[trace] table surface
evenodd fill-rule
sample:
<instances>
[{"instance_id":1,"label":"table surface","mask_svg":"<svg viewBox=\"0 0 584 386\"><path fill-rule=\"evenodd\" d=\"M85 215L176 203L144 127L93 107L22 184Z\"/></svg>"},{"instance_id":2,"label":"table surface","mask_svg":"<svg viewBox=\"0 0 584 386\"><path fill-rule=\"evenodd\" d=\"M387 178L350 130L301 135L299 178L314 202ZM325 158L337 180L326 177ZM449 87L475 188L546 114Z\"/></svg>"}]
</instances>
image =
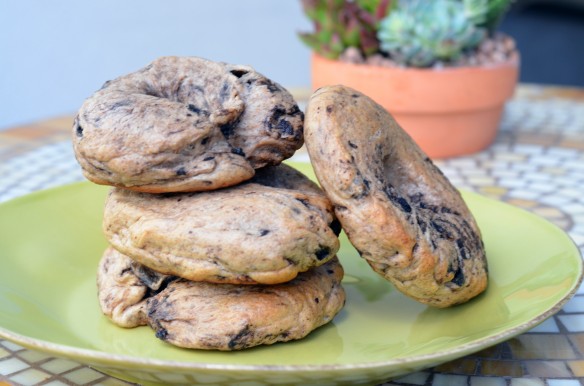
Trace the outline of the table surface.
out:
<instances>
[{"instance_id":1,"label":"table surface","mask_svg":"<svg viewBox=\"0 0 584 386\"><path fill-rule=\"evenodd\" d=\"M468 156L435 161L455 186L518 206L547 219L566 231L583 252L584 244L584 90L530 85L521 85L506 107L496 143L484 151ZM388 382L383 385L466 386L567 386L584 385L584 289L580 288L574 297L556 315L524 334L474 354ZM70 145L71 117L61 117L0 131L0 202L35 191L83 179ZM11 342L0 339L0 385L127 385L127 383L107 376L81 364L26 349Z\"/></svg>"}]
</instances>

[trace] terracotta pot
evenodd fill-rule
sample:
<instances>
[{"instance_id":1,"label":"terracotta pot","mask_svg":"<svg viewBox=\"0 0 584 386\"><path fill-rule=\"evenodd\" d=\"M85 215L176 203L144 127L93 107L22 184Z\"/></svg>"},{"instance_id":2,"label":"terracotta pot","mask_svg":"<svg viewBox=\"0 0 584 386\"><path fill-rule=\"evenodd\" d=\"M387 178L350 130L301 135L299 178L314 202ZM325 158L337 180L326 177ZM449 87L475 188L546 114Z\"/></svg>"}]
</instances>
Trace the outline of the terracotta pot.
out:
<instances>
[{"instance_id":1,"label":"terracotta pot","mask_svg":"<svg viewBox=\"0 0 584 386\"><path fill-rule=\"evenodd\" d=\"M367 95L388 110L401 125L430 157L439 158L463 155L479 151L490 145L496 136L505 102L512 97L517 82L519 69L519 58L514 59L504 64L476 67L429 69L393 68L348 63L326 59L313 54L312 59L312 85L313 89L328 85L342 84L358 90Z\"/></svg>"}]
</instances>

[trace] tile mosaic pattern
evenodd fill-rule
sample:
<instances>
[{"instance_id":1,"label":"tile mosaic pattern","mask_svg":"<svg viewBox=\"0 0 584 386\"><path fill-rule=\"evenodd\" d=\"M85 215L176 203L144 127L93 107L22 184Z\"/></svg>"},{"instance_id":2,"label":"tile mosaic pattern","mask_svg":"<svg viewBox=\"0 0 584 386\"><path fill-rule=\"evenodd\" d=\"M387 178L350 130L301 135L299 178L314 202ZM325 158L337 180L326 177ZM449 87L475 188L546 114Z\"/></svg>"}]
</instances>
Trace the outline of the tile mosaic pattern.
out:
<instances>
[{"instance_id":1,"label":"tile mosaic pattern","mask_svg":"<svg viewBox=\"0 0 584 386\"><path fill-rule=\"evenodd\" d=\"M518 206L546 218L566 231L584 254L584 113L584 91L522 85L515 99L508 104L496 143L486 151L470 156L437 161L438 165L456 186ZM384 386L570 386L584 385L584 290L582 287L573 299L556 315L530 331L515 338L466 357L387 382ZM71 117L65 117L0 133L0 202L34 191L83 179L68 140ZM49 357L45 354L29 350L0 339L0 385L128 385L73 361ZM307 156L299 153L300 160Z\"/></svg>"},{"instance_id":2,"label":"tile mosaic pattern","mask_svg":"<svg viewBox=\"0 0 584 386\"><path fill-rule=\"evenodd\" d=\"M66 359L54 358L46 354L26 349L8 341L0 340L0 386L15 385L45 385L50 386L73 385L90 385L117 386L128 385L128 383L112 378L83 365Z\"/></svg>"}]
</instances>

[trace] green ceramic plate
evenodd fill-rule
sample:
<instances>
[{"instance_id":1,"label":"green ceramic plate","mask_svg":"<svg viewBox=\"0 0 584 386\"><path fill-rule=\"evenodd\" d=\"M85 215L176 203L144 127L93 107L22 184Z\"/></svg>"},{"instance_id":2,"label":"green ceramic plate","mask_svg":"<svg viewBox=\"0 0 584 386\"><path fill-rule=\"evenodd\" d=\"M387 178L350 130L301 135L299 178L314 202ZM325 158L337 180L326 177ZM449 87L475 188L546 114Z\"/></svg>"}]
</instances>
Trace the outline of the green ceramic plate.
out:
<instances>
[{"instance_id":1,"label":"green ceramic plate","mask_svg":"<svg viewBox=\"0 0 584 386\"><path fill-rule=\"evenodd\" d=\"M100 229L103 203L107 189L87 183L79 183L33 194L0 205L0 336L25 346L82 362L115 376L144 384L194 383L223 384L246 381L263 384L357 384L381 381L465 355L502 341L533 327L560 309L577 288L582 276L582 262L578 250L565 233L545 220L513 207L470 193L463 194L482 228L490 266L490 286L485 293L467 304L449 309L432 309L417 303L396 292L391 285L372 272L344 237L339 255L347 273L344 282L348 297L346 306L332 323L317 330L303 340L229 353L186 350L172 347L156 339L150 328L123 329L115 326L101 315L96 298L95 275L97 263L106 244Z\"/></svg>"}]
</instances>

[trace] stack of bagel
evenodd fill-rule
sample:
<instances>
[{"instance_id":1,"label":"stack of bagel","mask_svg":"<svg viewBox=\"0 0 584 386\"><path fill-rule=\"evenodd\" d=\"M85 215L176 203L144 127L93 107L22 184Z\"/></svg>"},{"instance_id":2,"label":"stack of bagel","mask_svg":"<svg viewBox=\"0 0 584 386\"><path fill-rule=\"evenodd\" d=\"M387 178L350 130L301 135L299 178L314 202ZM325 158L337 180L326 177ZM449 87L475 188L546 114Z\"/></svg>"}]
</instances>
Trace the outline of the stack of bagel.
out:
<instances>
[{"instance_id":1,"label":"stack of bagel","mask_svg":"<svg viewBox=\"0 0 584 386\"><path fill-rule=\"evenodd\" d=\"M303 114L290 94L283 88L247 66L236 66L194 58L162 57L138 72L109 81L83 104L74 123L74 150L85 176L95 183L113 185L106 200L102 226L109 245L100 262L97 276L99 301L103 312L117 325L127 327L150 325L159 339L181 347L201 349L234 350L302 338L316 328L332 320L344 304L345 294L341 284L343 271L335 255L339 247L338 235L340 228L335 221L332 205L318 186L296 170L280 163L303 145Z\"/></svg>"},{"instance_id":2,"label":"stack of bagel","mask_svg":"<svg viewBox=\"0 0 584 386\"><path fill-rule=\"evenodd\" d=\"M115 324L125 327L151 325L157 337L176 346L201 349L233 350L301 338L332 319L344 306L343 270L336 256L341 228L368 264L407 296L433 307L448 307L468 301L485 290L489 270L479 227L457 190L384 109L363 94L343 86L323 87L311 95L305 117L288 91L249 67L214 62L199 58L163 57L137 72L109 81L84 103L73 125L74 151L86 177L95 183L113 185L106 202L103 229L109 244L99 264L97 280L101 309ZM299 172L281 163L305 143L320 187Z\"/></svg>"}]
</instances>

